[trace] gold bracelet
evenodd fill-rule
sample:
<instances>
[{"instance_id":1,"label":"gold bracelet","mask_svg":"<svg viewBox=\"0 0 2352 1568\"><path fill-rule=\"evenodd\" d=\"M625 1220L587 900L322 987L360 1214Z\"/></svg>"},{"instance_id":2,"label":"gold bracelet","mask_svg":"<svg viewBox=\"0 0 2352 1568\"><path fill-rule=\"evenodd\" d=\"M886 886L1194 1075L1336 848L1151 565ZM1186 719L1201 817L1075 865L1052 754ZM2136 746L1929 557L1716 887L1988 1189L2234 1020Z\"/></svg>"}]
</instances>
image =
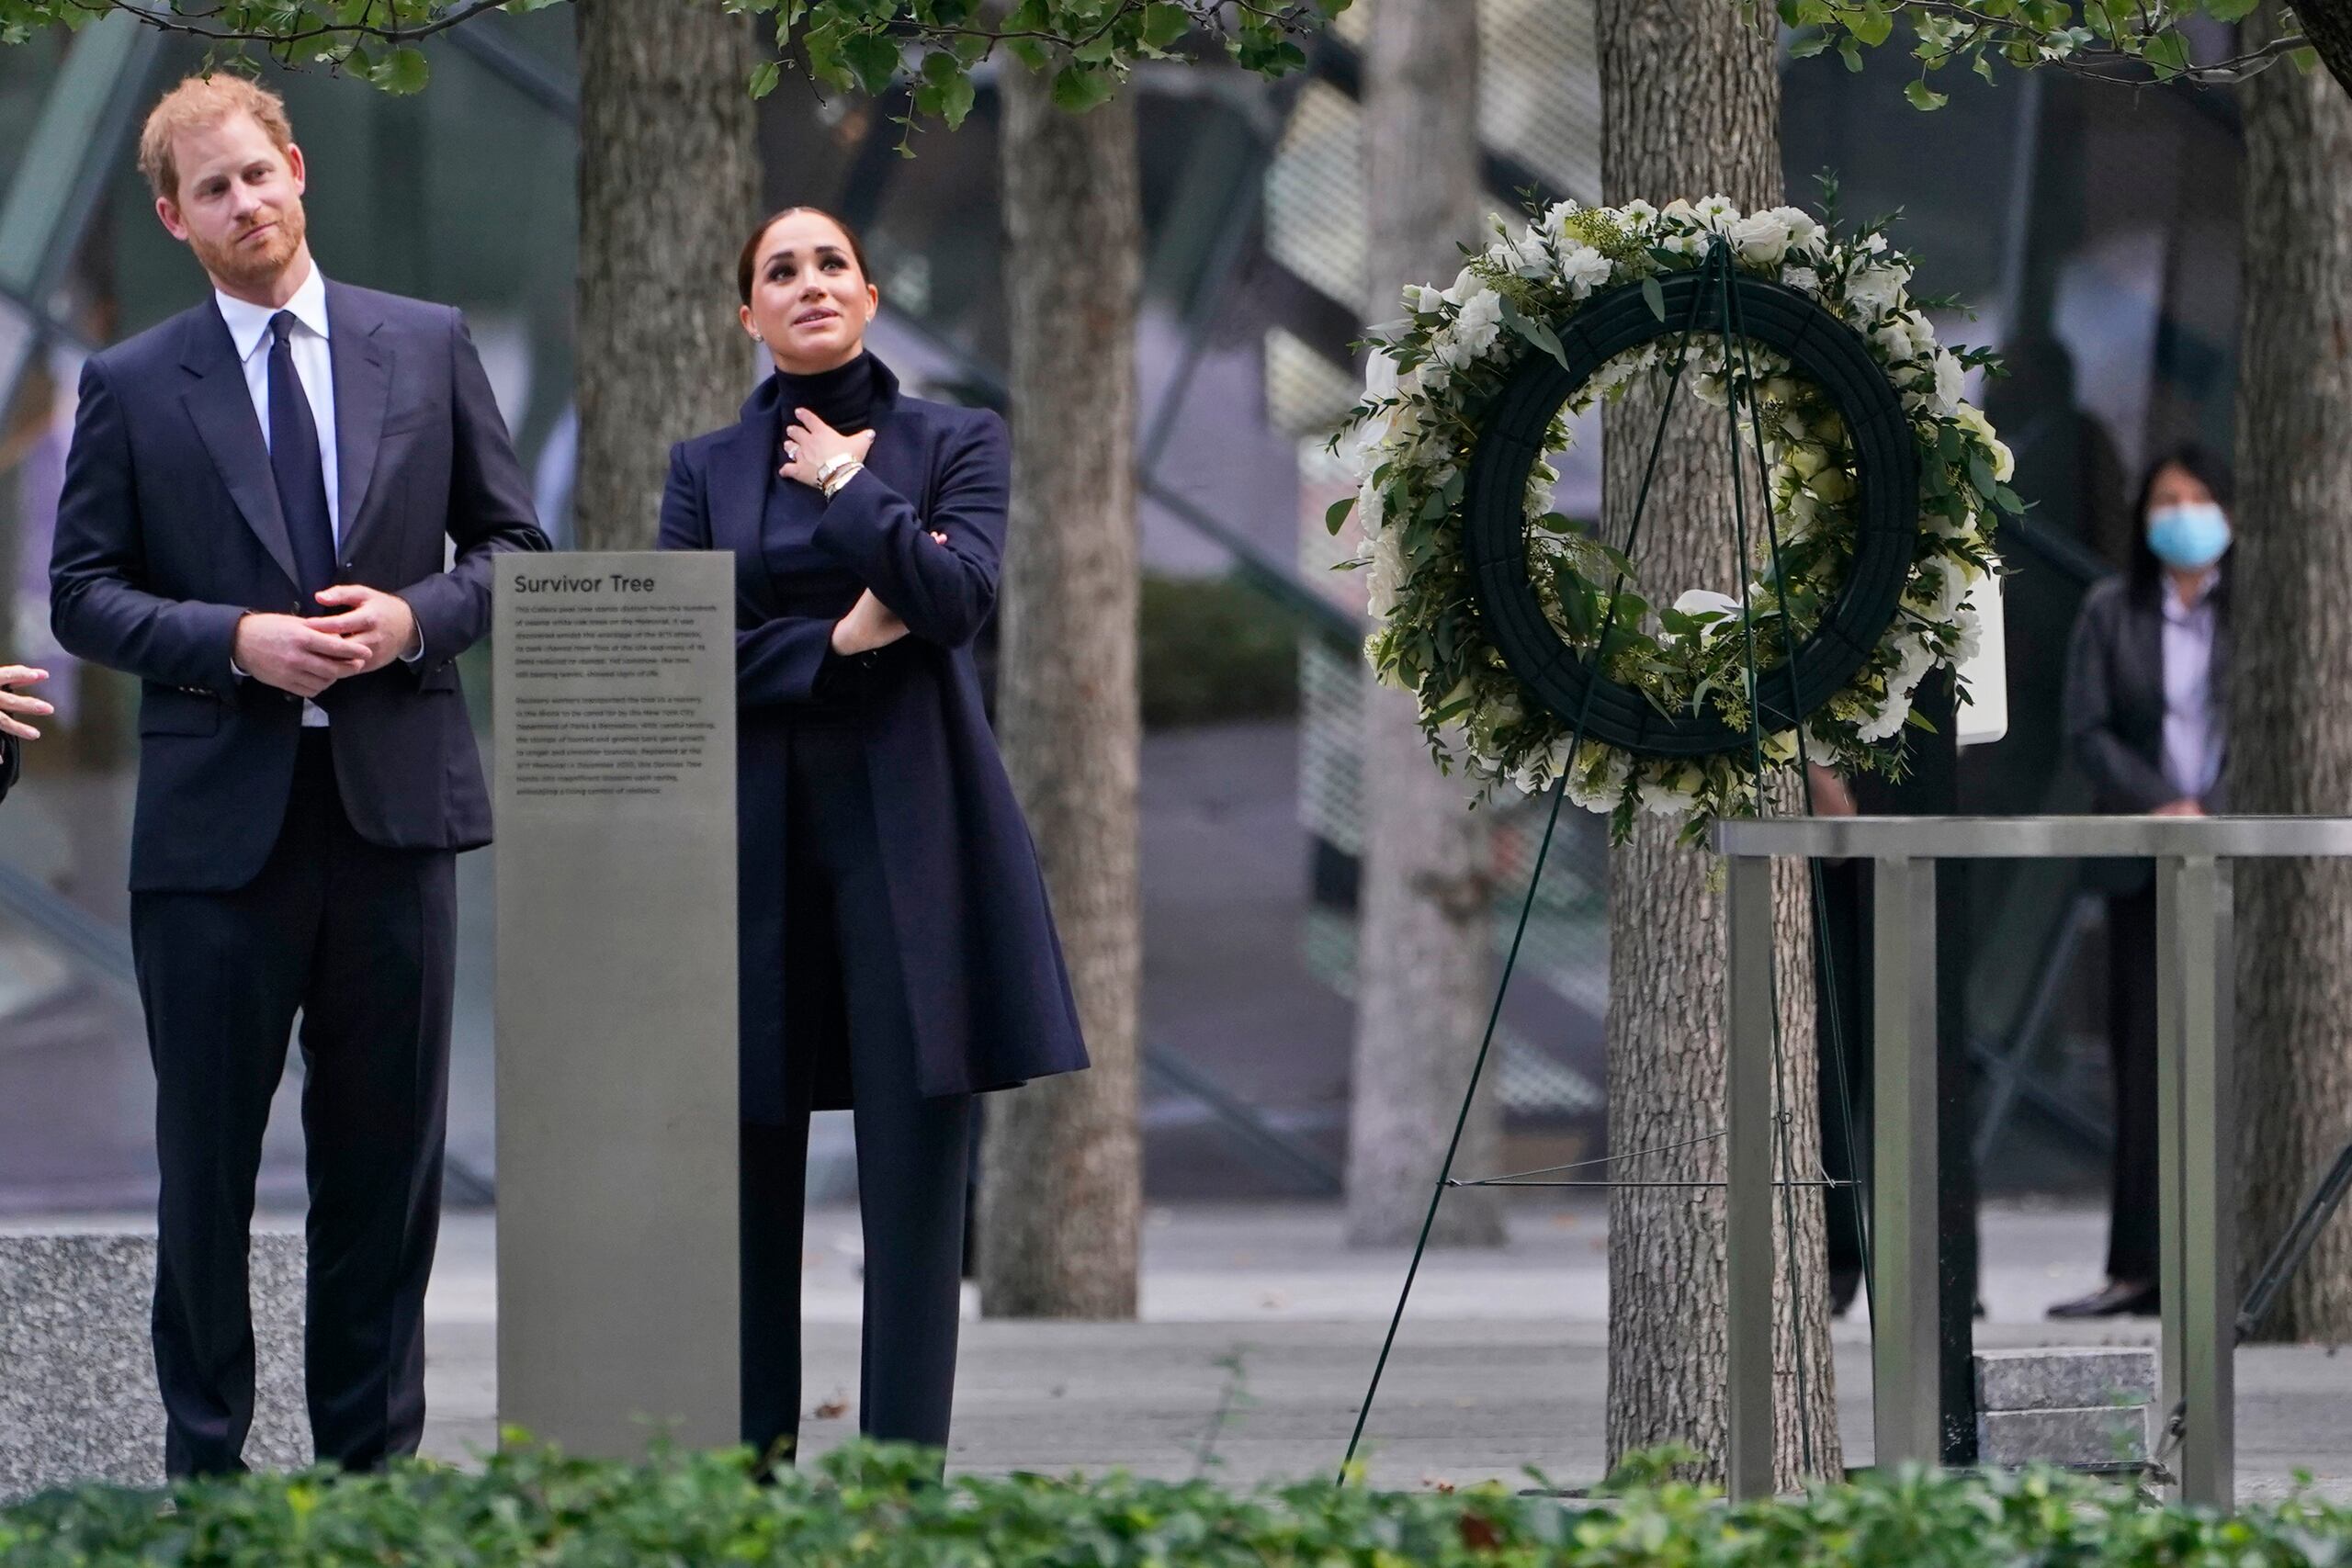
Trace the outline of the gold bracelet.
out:
<instances>
[{"instance_id":1,"label":"gold bracelet","mask_svg":"<svg viewBox=\"0 0 2352 1568\"><path fill-rule=\"evenodd\" d=\"M853 478L861 471L864 466L861 462L853 461L828 478L822 486L822 494L829 502Z\"/></svg>"}]
</instances>

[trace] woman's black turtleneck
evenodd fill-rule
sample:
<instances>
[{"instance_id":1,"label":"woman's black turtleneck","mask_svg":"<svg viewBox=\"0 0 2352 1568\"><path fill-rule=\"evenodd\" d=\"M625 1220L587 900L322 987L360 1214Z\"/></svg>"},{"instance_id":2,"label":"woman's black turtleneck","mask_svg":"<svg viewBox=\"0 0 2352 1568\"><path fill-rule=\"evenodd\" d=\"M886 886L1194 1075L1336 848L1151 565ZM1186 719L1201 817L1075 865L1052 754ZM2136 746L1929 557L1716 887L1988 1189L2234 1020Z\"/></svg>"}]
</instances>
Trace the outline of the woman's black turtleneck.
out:
<instances>
[{"instance_id":1,"label":"woman's black turtleneck","mask_svg":"<svg viewBox=\"0 0 2352 1568\"><path fill-rule=\"evenodd\" d=\"M816 490L772 474L762 525L762 552L783 614L836 618L849 610L864 585L832 553L816 545L815 531L825 507ZM776 370L758 396L775 421L774 463L782 465L781 442L797 407L806 407L838 431L854 434L870 428L875 401L875 360L864 352L844 365L810 376Z\"/></svg>"},{"instance_id":2,"label":"woman's black turtleneck","mask_svg":"<svg viewBox=\"0 0 2352 1568\"><path fill-rule=\"evenodd\" d=\"M813 374L797 374L777 369L772 378L780 432L792 423L794 409L807 407L833 429L847 434L869 429L875 395L874 361L863 349L858 355L839 367Z\"/></svg>"}]
</instances>

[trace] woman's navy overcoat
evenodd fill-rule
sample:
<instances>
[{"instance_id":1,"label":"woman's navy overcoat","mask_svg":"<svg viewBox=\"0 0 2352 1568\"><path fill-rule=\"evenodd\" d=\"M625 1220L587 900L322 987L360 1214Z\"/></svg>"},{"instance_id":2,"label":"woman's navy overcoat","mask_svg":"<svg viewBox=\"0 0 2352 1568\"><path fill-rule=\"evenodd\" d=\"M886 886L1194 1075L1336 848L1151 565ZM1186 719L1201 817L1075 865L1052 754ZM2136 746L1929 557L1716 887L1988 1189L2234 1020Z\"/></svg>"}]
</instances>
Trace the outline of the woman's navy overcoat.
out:
<instances>
[{"instance_id":1,"label":"woman's navy overcoat","mask_svg":"<svg viewBox=\"0 0 2352 1568\"><path fill-rule=\"evenodd\" d=\"M752 396L740 423L676 446L661 513L660 548L730 550L735 555L739 705L740 976L743 1119L772 1122L782 1116L784 1052L816 1050L818 1108L849 1104L846 1042L810 1039L785 991L784 742L795 706L851 701L859 710L896 942L918 1054L917 1084L926 1097L994 1089L1089 1065L1033 842L987 723L970 646L993 607L1007 521L1010 440L998 414L903 396L889 370L875 359L874 440L865 468L831 501L778 473L782 423L772 382ZM783 614L790 591L772 580L760 539L772 486L816 516L815 538L909 626L910 635L886 649L845 660L830 651L832 615Z\"/></svg>"}]
</instances>

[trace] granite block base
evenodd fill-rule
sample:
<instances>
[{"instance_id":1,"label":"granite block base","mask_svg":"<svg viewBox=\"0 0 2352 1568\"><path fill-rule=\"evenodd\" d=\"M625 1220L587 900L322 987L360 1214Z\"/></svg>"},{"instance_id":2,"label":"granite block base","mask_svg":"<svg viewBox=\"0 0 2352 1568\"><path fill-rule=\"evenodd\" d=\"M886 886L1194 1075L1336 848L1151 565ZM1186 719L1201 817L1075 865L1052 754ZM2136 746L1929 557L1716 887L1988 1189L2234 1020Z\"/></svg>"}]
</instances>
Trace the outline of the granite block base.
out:
<instances>
[{"instance_id":1,"label":"granite block base","mask_svg":"<svg viewBox=\"0 0 2352 1568\"><path fill-rule=\"evenodd\" d=\"M1980 1411L2023 1411L2153 1404L2156 1398L2157 1352L2148 1346L1985 1350L1975 1352L1976 1405Z\"/></svg>"},{"instance_id":2,"label":"granite block base","mask_svg":"<svg viewBox=\"0 0 2352 1568\"><path fill-rule=\"evenodd\" d=\"M0 1502L88 1480L139 1486L162 1485L164 1423L150 1341L150 1317L155 1269L155 1238L135 1234L0 1235ZM311 1463L312 1452L304 1400L301 1349L305 1270L304 1240L299 1234L254 1235L250 1254L250 1289L257 1352L255 1417L243 1457L255 1469L299 1469Z\"/></svg>"},{"instance_id":3,"label":"granite block base","mask_svg":"<svg viewBox=\"0 0 2352 1568\"><path fill-rule=\"evenodd\" d=\"M2038 1462L2075 1468L2138 1464L2148 1457L2148 1405L2133 1405L2017 1411L1986 1411L1978 1416L1979 1463L2014 1467Z\"/></svg>"}]
</instances>

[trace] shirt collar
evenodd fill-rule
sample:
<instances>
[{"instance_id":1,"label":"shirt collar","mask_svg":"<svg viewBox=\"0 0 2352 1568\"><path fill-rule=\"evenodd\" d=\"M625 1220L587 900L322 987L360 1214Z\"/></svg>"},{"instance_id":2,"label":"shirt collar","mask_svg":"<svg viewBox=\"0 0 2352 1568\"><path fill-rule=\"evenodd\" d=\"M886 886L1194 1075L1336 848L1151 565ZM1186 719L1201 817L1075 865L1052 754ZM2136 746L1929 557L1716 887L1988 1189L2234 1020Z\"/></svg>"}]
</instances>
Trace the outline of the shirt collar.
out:
<instances>
[{"instance_id":1,"label":"shirt collar","mask_svg":"<svg viewBox=\"0 0 2352 1568\"><path fill-rule=\"evenodd\" d=\"M240 299L216 289L215 303L229 331L240 362L250 359L269 333L269 324L277 310ZM322 339L330 337L324 278L313 262L307 277L283 309L292 311L300 323Z\"/></svg>"},{"instance_id":2,"label":"shirt collar","mask_svg":"<svg viewBox=\"0 0 2352 1568\"><path fill-rule=\"evenodd\" d=\"M2213 595L2219 584L2219 571L2208 571L2193 598L2187 604L2182 603L2169 576L2162 582L2160 600L2165 618L2177 624L2185 624L2211 610Z\"/></svg>"}]
</instances>

